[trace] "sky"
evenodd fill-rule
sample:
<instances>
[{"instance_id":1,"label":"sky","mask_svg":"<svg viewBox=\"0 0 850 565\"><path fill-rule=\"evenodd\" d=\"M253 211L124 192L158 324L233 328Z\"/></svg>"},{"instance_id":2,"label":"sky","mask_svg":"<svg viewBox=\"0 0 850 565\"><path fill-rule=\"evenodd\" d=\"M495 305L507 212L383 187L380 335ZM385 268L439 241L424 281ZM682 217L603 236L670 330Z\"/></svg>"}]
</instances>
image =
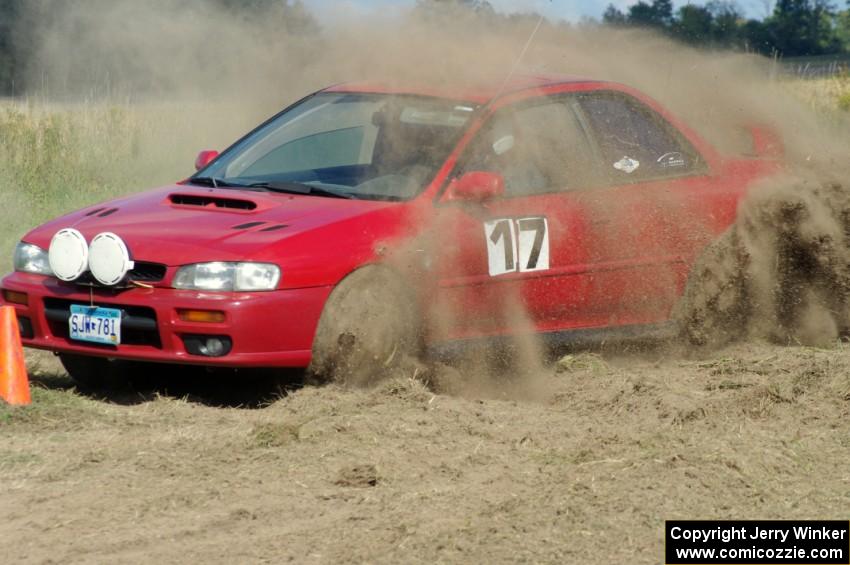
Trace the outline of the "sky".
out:
<instances>
[{"instance_id":1,"label":"sky","mask_svg":"<svg viewBox=\"0 0 850 565\"><path fill-rule=\"evenodd\" d=\"M638 0L488 0L496 9L506 13L535 11L556 20L578 21L583 17L600 18L606 6L611 3L624 9ZM395 10L402 10L413 5L416 0L301 0L323 20L330 22L338 21L351 14L368 14L372 12L385 15ZM736 0L736 3L747 17L763 18L772 7L772 0ZM673 0L676 7L689 3L687 0ZM695 4L704 4L706 0L696 0Z\"/></svg>"}]
</instances>

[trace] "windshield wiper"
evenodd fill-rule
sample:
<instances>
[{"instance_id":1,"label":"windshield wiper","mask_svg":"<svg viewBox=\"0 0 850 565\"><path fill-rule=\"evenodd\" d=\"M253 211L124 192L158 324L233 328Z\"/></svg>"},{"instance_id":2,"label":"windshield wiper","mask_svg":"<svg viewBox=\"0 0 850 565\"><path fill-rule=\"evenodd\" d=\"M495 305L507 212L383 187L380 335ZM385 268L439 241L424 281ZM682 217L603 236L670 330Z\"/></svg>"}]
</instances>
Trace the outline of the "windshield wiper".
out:
<instances>
[{"instance_id":1,"label":"windshield wiper","mask_svg":"<svg viewBox=\"0 0 850 565\"><path fill-rule=\"evenodd\" d=\"M229 182L224 179L213 177L191 177L188 181L189 183L197 185L213 187L213 188L226 187L240 186L233 183Z\"/></svg>"},{"instance_id":2,"label":"windshield wiper","mask_svg":"<svg viewBox=\"0 0 850 565\"><path fill-rule=\"evenodd\" d=\"M336 191L329 189L301 183L280 181L271 182L267 181L251 183L240 183L214 177L193 177L188 180L192 184L217 188L238 188L252 190L266 190L272 192L324 196L349 199L357 198L354 194Z\"/></svg>"},{"instance_id":3,"label":"windshield wiper","mask_svg":"<svg viewBox=\"0 0 850 565\"><path fill-rule=\"evenodd\" d=\"M272 182L265 181L244 185L248 188L260 188L268 190L272 192L287 193L323 196L350 199L357 198L354 194L329 189L295 182Z\"/></svg>"}]
</instances>

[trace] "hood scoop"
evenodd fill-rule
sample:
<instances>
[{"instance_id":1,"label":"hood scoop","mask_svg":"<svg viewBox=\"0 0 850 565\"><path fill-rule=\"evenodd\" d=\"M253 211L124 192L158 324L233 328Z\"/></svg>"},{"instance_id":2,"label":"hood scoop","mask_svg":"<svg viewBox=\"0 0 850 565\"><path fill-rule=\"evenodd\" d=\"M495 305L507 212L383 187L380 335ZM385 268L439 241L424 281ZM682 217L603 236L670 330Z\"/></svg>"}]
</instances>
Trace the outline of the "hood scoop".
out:
<instances>
[{"instance_id":1,"label":"hood scoop","mask_svg":"<svg viewBox=\"0 0 850 565\"><path fill-rule=\"evenodd\" d=\"M169 195L169 200L172 205L183 207L197 207L211 209L246 210L253 210L257 208L257 204L251 200L192 194L180 194L178 193Z\"/></svg>"}]
</instances>

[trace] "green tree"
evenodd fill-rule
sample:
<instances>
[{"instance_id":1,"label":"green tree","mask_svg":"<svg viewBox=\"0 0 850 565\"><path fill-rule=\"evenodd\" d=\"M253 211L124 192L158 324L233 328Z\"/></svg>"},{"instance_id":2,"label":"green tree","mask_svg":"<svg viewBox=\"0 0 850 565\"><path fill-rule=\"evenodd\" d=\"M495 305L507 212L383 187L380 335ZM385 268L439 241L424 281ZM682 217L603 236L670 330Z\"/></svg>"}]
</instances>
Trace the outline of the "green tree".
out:
<instances>
[{"instance_id":1,"label":"green tree","mask_svg":"<svg viewBox=\"0 0 850 565\"><path fill-rule=\"evenodd\" d=\"M840 49L838 38L833 27L834 7L826 0L777 0L773 15L767 21L777 50L785 56L806 55L815 55L832 52Z\"/></svg>"},{"instance_id":2,"label":"green tree","mask_svg":"<svg viewBox=\"0 0 850 565\"><path fill-rule=\"evenodd\" d=\"M743 19L742 15L738 8L734 3L722 0L712 0L706 4L706 8L712 15L714 20L712 31L712 37L715 43L722 46L730 47L736 44L740 39L741 26Z\"/></svg>"},{"instance_id":3,"label":"green tree","mask_svg":"<svg viewBox=\"0 0 850 565\"><path fill-rule=\"evenodd\" d=\"M673 35L688 43L695 44L707 43L713 37L715 22L714 17L708 8L689 4L682 7L678 10L676 20L673 25L672 29Z\"/></svg>"},{"instance_id":4,"label":"green tree","mask_svg":"<svg viewBox=\"0 0 850 565\"><path fill-rule=\"evenodd\" d=\"M627 16L613 4L609 4L604 11L602 18L602 22L607 25L619 26L623 26L627 24Z\"/></svg>"},{"instance_id":5,"label":"green tree","mask_svg":"<svg viewBox=\"0 0 850 565\"><path fill-rule=\"evenodd\" d=\"M645 2L641 0L628 9L627 21L631 25L642 27L667 28L672 24L673 16L672 0L652 0L651 4Z\"/></svg>"},{"instance_id":6,"label":"green tree","mask_svg":"<svg viewBox=\"0 0 850 565\"><path fill-rule=\"evenodd\" d=\"M22 87L22 67L24 62L22 58L24 54L18 47L15 40L19 34L19 24L23 7L23 0L0 0L0 95L13 95L18 93Z\"/></svg>"},{"instance_id":7,"label":"green tree","mask_svg":"<svg viewBox=\"0 0 850 565\"><path fill-rule=\"evenodd\" d=\"M760 53L766 55L773 55L776 50L775 42L775 38L769 25L762 21L751 19L743 23L738 30L738 34L741 47L748 51Z\"/></svg>"},{"instance_id":8,"label":"green tree","mask_svg":"<svg viewBox=\"0 0 850 565\"><path fill-rule=\"evenodd\" d=\"M843 47L845 51L847 50L850 45L850 9L845 8L844 10L836 13L835 20L835 31L838 41ZM850 7L850 0L848 0L847 6Z\"/></svg>"}]
</instances>

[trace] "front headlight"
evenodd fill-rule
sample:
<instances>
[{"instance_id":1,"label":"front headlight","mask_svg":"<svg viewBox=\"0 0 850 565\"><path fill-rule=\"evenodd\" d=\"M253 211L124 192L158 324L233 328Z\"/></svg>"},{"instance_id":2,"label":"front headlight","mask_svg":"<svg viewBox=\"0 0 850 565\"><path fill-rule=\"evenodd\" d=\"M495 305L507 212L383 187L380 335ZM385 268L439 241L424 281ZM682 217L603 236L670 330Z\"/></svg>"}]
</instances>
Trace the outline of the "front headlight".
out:
<instances>
[{"instance_id":1,"label":"front headlight","mask_svg":"<svg viewBox=\"0 0 850 565\"><path fill-rule=\"evenodd\" d=\"M178 289L220 291L260 291L275 290L280 280L280 268L275 264L245 262L241 263L227 262L214 262L189 265L181 267L177 272L171 286Z\"/></svg>"},{"instance_id":2,"label":"front headlight","mask_svg":"<svg viewBox=\"0 0 850 565\"><path fill-rule=\"evenodd\" d=\"M15 249L13 262L15 271L45 275L53 275L52 269L49 267L48 252L35 245L23 242L19 242Z\"/></svg>"}]
</instances>

